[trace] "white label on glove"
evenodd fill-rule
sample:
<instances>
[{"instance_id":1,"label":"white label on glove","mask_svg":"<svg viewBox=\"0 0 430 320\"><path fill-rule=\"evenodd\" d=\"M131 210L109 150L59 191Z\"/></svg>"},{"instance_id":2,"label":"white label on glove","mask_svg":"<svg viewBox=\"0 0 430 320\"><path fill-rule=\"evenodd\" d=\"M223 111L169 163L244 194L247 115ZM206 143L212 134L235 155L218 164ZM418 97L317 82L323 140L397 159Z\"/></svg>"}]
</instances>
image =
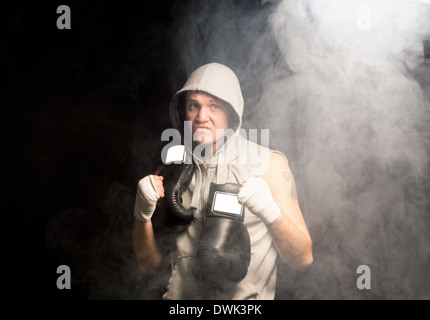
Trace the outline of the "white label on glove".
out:
<instances>
[{"instance_id":1,"label":"white label on glove","mask_svg":"<svg viewBox=\"0 0 430 320\"><path fill-rule=\"evenodd\" d=\"M214 206L213 210L216 211L225 212L237 215L241 215L241 204L238 203L237 195L219 192L215 192Z\"/></svg>"}]
</instances>

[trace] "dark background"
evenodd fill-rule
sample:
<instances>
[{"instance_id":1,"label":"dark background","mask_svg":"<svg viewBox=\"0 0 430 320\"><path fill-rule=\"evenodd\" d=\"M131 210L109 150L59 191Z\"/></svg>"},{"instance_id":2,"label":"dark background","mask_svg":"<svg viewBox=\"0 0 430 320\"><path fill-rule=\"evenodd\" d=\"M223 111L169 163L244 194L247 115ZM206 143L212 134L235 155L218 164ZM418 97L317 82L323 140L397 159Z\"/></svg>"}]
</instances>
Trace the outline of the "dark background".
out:
<instances>
[{"instance_id":1,"label":"dark background","mask_svg":"<svg viewBox=\"0 0 430 320\"><path fill-rule=\"evenodd\" d=\"M2 107L1 111L3 176L2 193L5 199L3 213L8 218L4 222L8 282L16 295L27 294L37 298L88 298L91 291L94 298L119 298L122 294L109 292L105 294L93 286L91 272L99 267L91 265L95 251L102 255L107 265L112 257L104 251L102 241L109 241L110 228L132 203L116 204L133 195L139 177L152 170L158 159L156 146L162 131L168 124L167 108L172 92L167 75L171 69L169 39L172 1L141 2L140 4L85 1L18 1L13 7L3 12L6 27L2 31L2 75L5 80L2 86ZM58 290L56 286L56 268L64 263L72 269L72 290ZM60 30L56 28L57 6L67 4L71 9L71 30ZM48 221L66 210L71 215L53 224L54 239L49 241ZM132 213L128 212L129 217L121 219L117 230L129 229ZM64 236L65 242L58 244L57 232ZM135 140L143 149L132 151ZM118 212L116 216L109 215L106 210ZM109 197L110 192L118 196Z\"/></svg>"}]
</instances>

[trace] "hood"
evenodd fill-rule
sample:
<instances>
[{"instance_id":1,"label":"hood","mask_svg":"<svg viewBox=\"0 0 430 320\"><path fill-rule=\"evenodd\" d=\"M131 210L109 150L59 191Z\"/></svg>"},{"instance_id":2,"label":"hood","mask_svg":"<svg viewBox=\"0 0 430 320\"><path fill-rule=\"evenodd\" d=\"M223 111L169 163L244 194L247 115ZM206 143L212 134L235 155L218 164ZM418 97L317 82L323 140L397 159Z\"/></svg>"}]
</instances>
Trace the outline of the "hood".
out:
<instances>
[{"instance_id":1,"label":"hood","mask_svg":"<svg viewBox=\"0 0 430 320\"><path fill-rule=\"evenodd\" d=\"M240 129L242 122L242 118L244 102L238 78L232 70L226 66L218 63L209 63L198 68L191 74L182 88L172 98L169 111L170 117L173 127L182 133L183 131L185 108L185 98L184 93L187 91L198 91L210 94L228 103L232 108L234 112L229 118L229 127L236 132Z\"/></svg>"}]
</instances>

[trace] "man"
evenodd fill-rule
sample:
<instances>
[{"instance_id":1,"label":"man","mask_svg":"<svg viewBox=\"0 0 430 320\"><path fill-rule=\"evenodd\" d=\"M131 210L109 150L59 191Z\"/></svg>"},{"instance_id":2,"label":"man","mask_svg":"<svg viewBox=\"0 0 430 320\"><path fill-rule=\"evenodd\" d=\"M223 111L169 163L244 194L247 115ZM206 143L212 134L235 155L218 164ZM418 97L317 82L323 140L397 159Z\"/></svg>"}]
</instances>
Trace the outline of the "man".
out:
<instances>
[{"instance_id":1,"label":"man","mask_svg":"<svg viewBox=\"0 0 430 320\"><path fill-rule=\"evenodd\" d=\"M181 132L184 128L183 121L190 121L194 140L193 149L203 145L205 152L196 154L190 150L197 168L190 184L182 195L182 202L185 207L195 208L195 218L176 239L176 248L172 252L172 272L163 299L274 299L276 287L276 258L278 253L283 261L297 270L306 270L312 263L312 242L299 206L294 179L285 156L281 153L256 144L243 138L239 133L242 121L243 99L238 79L232 70L225 66L217 63L210 63L199 68L192 73L182 89L177 92L172 99L170 107L170 115L173 126ZM198 244L205 207L207 202L210 182L239 184L238 202L245 207L244 224L249 234L251 253L251 257L246 277L234 286L226 290L211 289L200 283L193 274L192 269ZM164 197L163 176L151 175L142 179L139 183L134 216L133 246L140 268L145 275L154 275L161 264L161 256L156 240L151 220L158 199ZM222 133L235 132L229 136Z\"/></svg>"}]
</instances>

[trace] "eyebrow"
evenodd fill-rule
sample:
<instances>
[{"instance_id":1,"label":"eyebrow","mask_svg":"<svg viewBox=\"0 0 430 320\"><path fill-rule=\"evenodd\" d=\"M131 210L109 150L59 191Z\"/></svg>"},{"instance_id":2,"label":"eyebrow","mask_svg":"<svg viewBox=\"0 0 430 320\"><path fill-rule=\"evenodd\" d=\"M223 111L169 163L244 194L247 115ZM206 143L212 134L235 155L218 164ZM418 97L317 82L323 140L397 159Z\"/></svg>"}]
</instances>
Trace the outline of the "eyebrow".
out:
<instances>
[{"instance_id":1,"label":"eyebrow","mask_svg":"<svg viewBox=\"0 0 430 320\"><path fill-rule=\"evenodd\" d=\"M199 104L201 103L196 100L192 98L191 99L190 97L188 102L191 102ZM210 103L214 103L218 105L220 104L220 103L211 98L210 99Z\"/></svg>"}]
</instances>

